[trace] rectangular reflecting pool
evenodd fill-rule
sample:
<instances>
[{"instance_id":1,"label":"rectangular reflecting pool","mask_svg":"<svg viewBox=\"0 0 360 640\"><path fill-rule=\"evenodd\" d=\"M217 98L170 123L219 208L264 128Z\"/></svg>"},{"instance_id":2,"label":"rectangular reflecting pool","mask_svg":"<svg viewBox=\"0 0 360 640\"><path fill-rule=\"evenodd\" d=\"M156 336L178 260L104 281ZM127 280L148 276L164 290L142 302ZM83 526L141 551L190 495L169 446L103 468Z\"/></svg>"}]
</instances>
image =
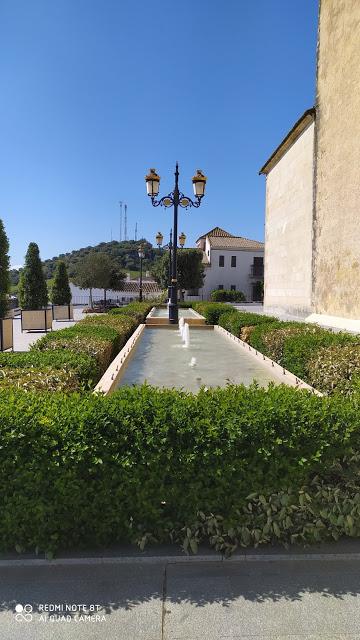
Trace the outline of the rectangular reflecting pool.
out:
<instances>
[{"instance_id":1,"label":"rectangular reflecting pool","mask_svg":"<svg viewBox=\"0 0 360 640\"><path fill-rule=\"evenodd\" d=\"M188 347L184 346L179 330L175 327L153 328L147 326L120 374L117 386L132 385L139 385L145 382L154 386L171 388L172 387L182 388L192 392L197 392L201 386L212 387L219 386L224 387L229 383L250 385L255 379L262 386L266 387L270 382L280 383L284 381L278 373L274 372L259 359L252 355L243 347L231 341L224 335L214 330L189 327L190 343Z\"/></svg>"},{"instance_id":2,"label":"rectangular reflecting pool","mask_svg":"<svg viewBox=\"0 0 360 640\"><path fill-rule=\"evenodd\" d=\"M178 314L179 318L195 318L199 316L190 308L188 309L183 309L179 308L178 310ZM155 317L167 318L169 313L167 308L157 308L151 313L151 317Z\"/></svg>"}]
</instances>

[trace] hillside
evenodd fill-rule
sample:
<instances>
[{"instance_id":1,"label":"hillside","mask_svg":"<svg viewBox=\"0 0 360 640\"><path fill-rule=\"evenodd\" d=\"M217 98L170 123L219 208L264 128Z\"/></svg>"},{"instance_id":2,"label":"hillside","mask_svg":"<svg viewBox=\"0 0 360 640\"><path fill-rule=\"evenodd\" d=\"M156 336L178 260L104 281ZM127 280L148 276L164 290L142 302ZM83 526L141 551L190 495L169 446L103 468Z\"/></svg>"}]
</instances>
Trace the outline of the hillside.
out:
<instances>
[{"instance_id":1,"label":"hillside","mask_svg":"<svg viewBox=\"0 0 360 640\"><path fill-rule=\"evenodd\" d=\"M139 266L138 247L141 242L145 248L145 257L143 263L144 271L150 270L156 259L160 254L158 249L153 247L146 239L141 239L135 242L135 240L118 242L119 241L106 242L102 242L95 246L89 246L75 250L69 253L59 255L47 260L43 261L45 274L47 279L52 279L57 260L62 260L66 263L70 277L74 274L78 263L87 255L92 251L97 252L106 253L119 263L120 268L126 271L139 271ZM17 284L19 275L18 270L11 270L11 280L13 285Z\"/></svg>"}]
</instances>

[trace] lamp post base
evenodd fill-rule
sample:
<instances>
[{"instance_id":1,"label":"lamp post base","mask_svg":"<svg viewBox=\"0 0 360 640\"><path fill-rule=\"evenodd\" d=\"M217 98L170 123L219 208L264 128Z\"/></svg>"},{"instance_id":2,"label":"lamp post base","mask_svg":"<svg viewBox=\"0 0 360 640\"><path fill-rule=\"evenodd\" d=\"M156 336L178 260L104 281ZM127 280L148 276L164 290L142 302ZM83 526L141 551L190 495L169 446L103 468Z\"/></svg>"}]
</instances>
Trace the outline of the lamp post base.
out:
<instances>
[{"instance_id":1,"label":"lamp post base","mask_svg":"<svg viewBox=\"0 0 360 640\"><path fill-rule=\"evenodd\" d=\"M169 304L169 323L172 324L178 324L178 309L177 305L170 301Z\"/></svg>"}]
</instances>

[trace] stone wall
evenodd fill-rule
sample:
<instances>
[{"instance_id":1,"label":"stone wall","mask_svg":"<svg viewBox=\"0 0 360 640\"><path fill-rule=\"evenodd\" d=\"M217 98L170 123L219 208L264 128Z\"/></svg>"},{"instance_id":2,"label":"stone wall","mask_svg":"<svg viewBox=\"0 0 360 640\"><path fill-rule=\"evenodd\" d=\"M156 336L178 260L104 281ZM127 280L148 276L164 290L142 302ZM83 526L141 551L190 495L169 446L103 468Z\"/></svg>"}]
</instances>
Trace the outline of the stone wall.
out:
<instances>
[{"instance_id":1,"label":"stone wall","mask_svg":"<svg viewBox=\"0 0 360 640\"><path fill-rule=\"evenodd\" d=\"M303 132L269 172L266 181L265 261L265 275L264 304L266 308L302 315L311 312L312 278L312 239L313 193L314 143L314 121Z\"/></svg>"},{"instance_id":2,"label":"stone wall","mask_svg":"<svg viewBox=\"0 0 360 640\"><path fill-rule=\"evenodd\" d=\"M317 150L315 198L316 204L314 227L314 298L315 310L319 313L352 318L360 318L360 0L321 0L320 12L317 84L317 129L316 146Z\"/></svg>"}]
</instances>

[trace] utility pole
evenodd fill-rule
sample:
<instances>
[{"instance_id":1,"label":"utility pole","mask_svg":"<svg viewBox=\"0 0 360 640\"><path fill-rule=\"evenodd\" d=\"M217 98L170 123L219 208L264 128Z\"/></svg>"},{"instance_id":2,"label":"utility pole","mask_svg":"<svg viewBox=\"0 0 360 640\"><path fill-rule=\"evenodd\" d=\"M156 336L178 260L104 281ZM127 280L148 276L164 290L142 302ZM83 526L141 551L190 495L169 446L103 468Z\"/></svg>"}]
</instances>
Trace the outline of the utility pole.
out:
<instances>
[{"instance_id":1,"label":"utility pole","mask_svg":"<svg viewBox=\"0 0 360 640\"><path fill-rule=\"evenodd\" d=\"M135 230L135 243L137 240L137 230L138 228L137 223L136 221Z\"/></svg>"},{"instance_id":2,"label":"utility pole","mask_svg":"<svg viewBox=\"0 0 360 640\"><path fill-rule=\"evenodd\" d=\"M127 236L127 204L125 204L124 207L125 212L124 215L124 240L126 241L128 239Z\"/></svg>"},{"instance_id":3,"label":"utility pole","mask_svg":"<svg viewBox=\"0 0 360 640\"><path fill-rule=\"evenodd\" d=\"M119 237L120 243L122 240L122 205L123 205L122 201L119 201L120 209L120 232Z\"/></svg>"}]
</instances>

